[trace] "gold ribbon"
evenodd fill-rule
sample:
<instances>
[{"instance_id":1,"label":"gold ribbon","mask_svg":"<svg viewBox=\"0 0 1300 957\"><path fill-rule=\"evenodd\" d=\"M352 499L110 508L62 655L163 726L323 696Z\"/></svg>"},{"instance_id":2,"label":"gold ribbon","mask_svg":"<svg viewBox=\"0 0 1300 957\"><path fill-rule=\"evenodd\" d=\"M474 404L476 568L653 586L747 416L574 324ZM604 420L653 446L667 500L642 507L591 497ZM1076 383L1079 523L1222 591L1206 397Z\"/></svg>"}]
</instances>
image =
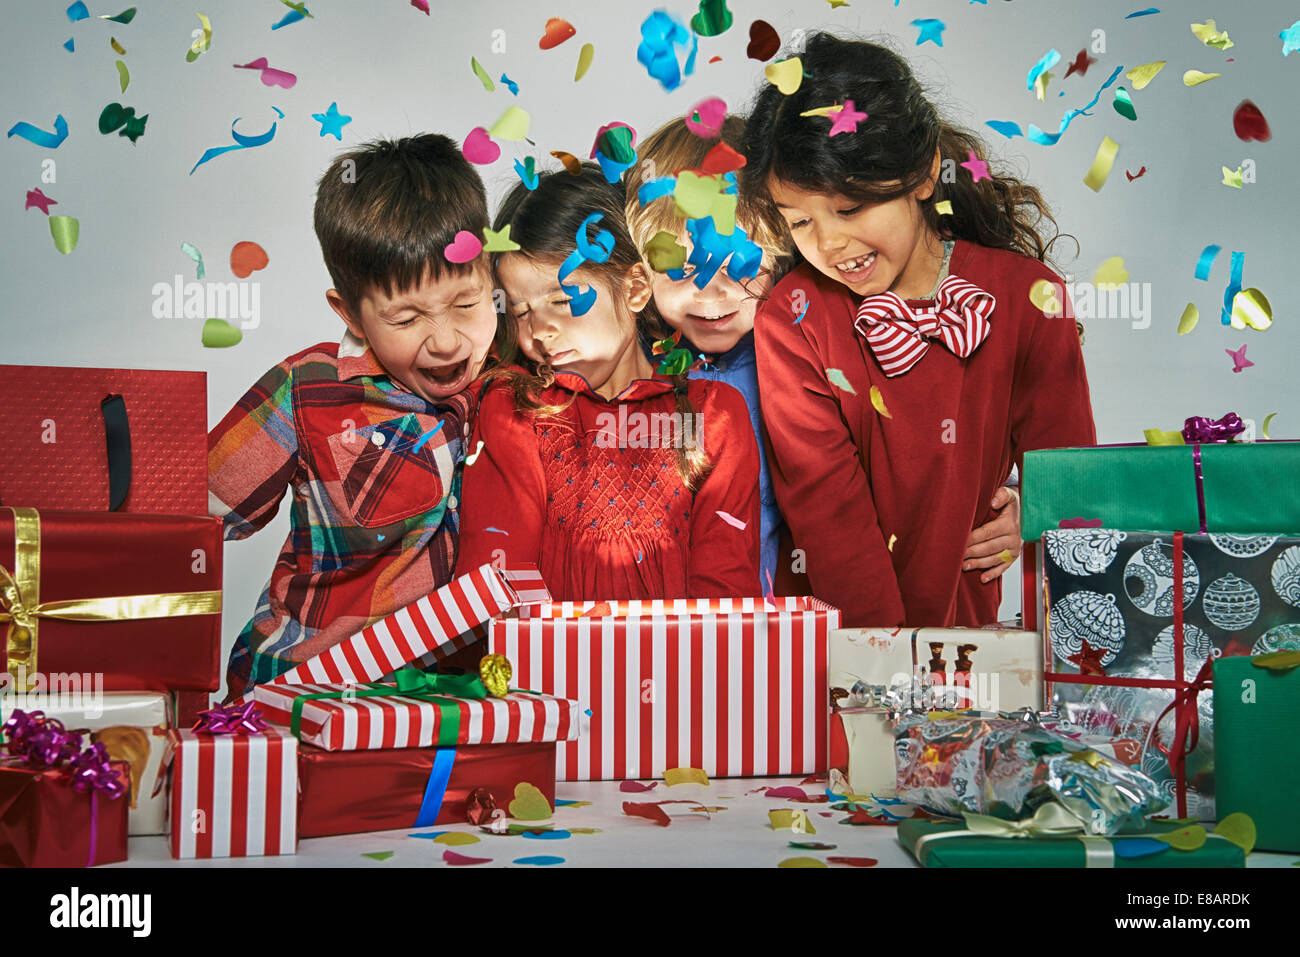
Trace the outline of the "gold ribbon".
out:
<instances>
[{"instance_id":1,"label":"gold ribbon","mask_svg":"<svg viewBox=\"0 0 1300 957\"><path fill-rule=\"evenodd\" d=\"M221 590L137 595L51 601L42 603L40 599L40 515L35 509L7 507L14 516L14 572L0 566L0 624L8 623L6 640L7 668L18 690L26 692L38 669L39 622L41 618L80 621L113 621L213 614L220 613L222 604Z\"/></svg>"}]
</instances>

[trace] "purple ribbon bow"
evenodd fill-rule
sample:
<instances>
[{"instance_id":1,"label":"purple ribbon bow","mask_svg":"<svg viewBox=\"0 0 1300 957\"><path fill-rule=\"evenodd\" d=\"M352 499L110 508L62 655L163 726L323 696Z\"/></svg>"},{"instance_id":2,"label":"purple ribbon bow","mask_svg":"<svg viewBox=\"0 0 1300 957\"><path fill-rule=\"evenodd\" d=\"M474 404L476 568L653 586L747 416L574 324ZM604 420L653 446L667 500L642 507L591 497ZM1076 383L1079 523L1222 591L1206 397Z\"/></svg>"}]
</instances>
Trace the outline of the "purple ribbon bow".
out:
<instances>
[{"instance_id":1,"label":"purple ribbon bow","mask_svg":"<svg viewBox=\"0 0 1300 957\"><path fill-rule=\"evenodd\" d=\"M201 713L191 731L215 734L253 734L268 730L268 725L253 701L242 705L234 704L214 707Z\"/></svg>"},{"instance_id":2,"label":"purple ribbon bow","mask_svg":"<svg viewBox=\"0 0 1300 957\"><path fill-rule=\"evenodd\" d=\"M1182 434L1185 442L1189 444L1200 443L1225 443L1245 430L1245 424L1235 412L1229 412L1216 421L1207 417L1194 416L1186 419Z\"/></svg>"}]
</instances>

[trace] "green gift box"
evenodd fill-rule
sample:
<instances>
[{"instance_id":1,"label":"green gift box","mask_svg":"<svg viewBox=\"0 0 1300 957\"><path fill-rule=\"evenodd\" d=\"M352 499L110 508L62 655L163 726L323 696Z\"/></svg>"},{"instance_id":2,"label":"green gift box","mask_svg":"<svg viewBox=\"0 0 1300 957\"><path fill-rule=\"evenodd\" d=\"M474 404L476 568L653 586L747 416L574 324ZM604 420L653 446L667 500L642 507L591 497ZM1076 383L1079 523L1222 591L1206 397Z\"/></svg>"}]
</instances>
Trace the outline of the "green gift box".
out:
<instances>
[{"instance_id":1,"label":"green gift box","mask_svg":"<svg viewBox=\"0 0 1300 957\"><path fill-rule=\"evenodd\" d=\"M1219 817L1242 811L1254 820L1259 850L1300 852L1300 813L1296 806L1300 788L1300 668L1278 671L1254 666L1250 657L1233 657L1215 660L1213 667L1215 723L1214 759L1217 782L1217 806Z\"/></svg>"},{"instance_id":2,"label":"green gift box","mask_svg":"<svg viewBox=\"0 0 1300 957\"><path fill-rule=\"evenodd\" d=\"M1037 541L1046 530L1058 528L1062 519L1101 519L1102 527L1132 531L1199 531L1201 522L1196 458L1198 448L1207 530L1217 532L1275 534L1300 531L1300 484L1291 479L1300 471L1300 442L1276 441L1268 442L1158 446L1135 445L1029 451L1025 454L1022 479L1022 538L1027 542Z\"/></svg>"},{"instance_id":3,"label":"green gift box","mask_svg":"<svg viewBox=\"0 0 1300 957\"><path fill-rule=\"evenodd\" d=\"M1210 834L1202 847L1194 851L1182 851L1172 848L1160 853L1130 858L1121 857L1113 853L1114 842L1134 837L1146 837L1180 828L1185 824L1148 819L1144 830L1108 838L1088 835L1017 838L968 834L962 822L928 819L907 819L898 824L898 840L922 866L929 868L1121 868L1128 869L1245 867L1245 855L1242 849L1221 836Z\"/></svg>"}]
</instances>

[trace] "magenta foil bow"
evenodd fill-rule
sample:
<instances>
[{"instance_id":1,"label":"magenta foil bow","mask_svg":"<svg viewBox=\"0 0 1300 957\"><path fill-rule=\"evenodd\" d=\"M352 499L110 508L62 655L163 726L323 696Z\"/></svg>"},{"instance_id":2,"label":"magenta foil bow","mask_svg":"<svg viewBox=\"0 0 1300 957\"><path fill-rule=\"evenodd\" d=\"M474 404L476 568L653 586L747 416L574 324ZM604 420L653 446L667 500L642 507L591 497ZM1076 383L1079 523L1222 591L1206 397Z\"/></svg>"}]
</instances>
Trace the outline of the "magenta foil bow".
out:
<instances>
[{"instance_id":1,"label":"magenta foil bow","mask_svg":"<svg viewBox=\"0 0 1300 957\"><path fill-rule=\"evenodd\" d=\"M260 711L252 701L242 705L234 704L215 707L200 713L192 731L216 734L252 734L267 730L268 726Z\"/></svg>"},{"instance_id":2,"label":"magenta foil bow","mask_svg":"<svg viewBox=\"0 0 1300 957\"><path fill-rule=\"evenodd\" d=\"M21 758L30 766L41 768L51 768L76 758L81 751L81 735L76 732L68 732L60 720L48 718L40 711L29 713L16 709L9 720L2 727L8 740L7 747L10 754Z\"/></svg>"},{"instance_id":3,"label":"magenta foil bow","mask_svg":"<svg viewBox=\"0 0 1300 957\"><path fill-rule=\"evenodd\" d=\"M1199 443L1225 443L1245 430L1245 425L1239 416L1232 411L1217 420L1196 416L1187 418L1181 434L1187 444Z\"/></svg>"},{"instance_id":4,"label":"magenta foil bow","mask_svg":"<svg viewBox=\"0 0 1300 957\"><path fill-rule=\"evenodd\" d=\"M126 793L126 787L120 776L111 766L109 756L105 747L102 743L97 742L71 761L72 785L75 790L82 792L99 792L111 799L118 799Z\"/></svg>"}]
</instances>

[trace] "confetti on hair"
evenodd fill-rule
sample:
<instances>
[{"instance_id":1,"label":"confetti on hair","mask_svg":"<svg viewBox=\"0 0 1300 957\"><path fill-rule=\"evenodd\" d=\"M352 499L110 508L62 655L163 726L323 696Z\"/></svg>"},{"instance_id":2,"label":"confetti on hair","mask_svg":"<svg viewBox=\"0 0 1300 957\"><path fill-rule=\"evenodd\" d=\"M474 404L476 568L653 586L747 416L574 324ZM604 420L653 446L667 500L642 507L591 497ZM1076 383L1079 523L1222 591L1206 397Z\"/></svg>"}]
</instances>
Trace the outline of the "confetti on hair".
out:
<instances>
[{"instance_id":1,"label":"confetti on hair","mask_svg":"<svg viewBox=\"0 0 1300 957\"><path fill-rule=\"evenodd\" d=\"M494 231L485 226L483 233L483 252L509 252L518 251L521 247L510 238L511 224L507 223L500 231Z\"/></svg>"},{"instance_id":2,"label":"confetti on hair","mask_svg":"<svg viewBox=\"0 0 1300 957\"><path fill-rule=\"evenodd\" d=\"M842 390L855 395L857 394L853 387L843 372L843 371L837 368L830 368L825 370L828 381L833 385Z\"/></svg>"},{"instance_id":3,"label":"confetti on hair","mask_svg":"<svg viewBox=\"0 0 1300 957\"><path fill-rule=\"evenodd\" d=\"M878 386L872 385L869 391L870 401L878 413L887 418L892 418L891 414L888 410L883 395Z\"/></svg>"},{"instance_id":4,"label":"confetti on hair","mask_svg":"<svg viewBox=\"0 0 1300 957\"><path fill-rule=\"evenodd\" d=\"M832 119L832 125L827 136L832 137L840 133L853 133L857 132L858 123L868 119L868 113L856 110L853 100L846 100L843 106L833 110L829 115Z\"/></svg>"},{"instance_id":5,"label":"confetti on hair","mask_svg":"<svg viewBox=\"0 0 1300 957\"><path fill-rule=\"evenodd\" d=\"M692 133L706 139L717 138L721 133L722 126L727 114L727 106L724 100L718 97L710 97L695 104L684 117L685 126Z\"/></svg>"},{"instance_id":6,"label":"confetti on hair","mask_svg":"<svg viewBox=\"0 0 1300 957\"><path fill-rule=\"evenodd\" d=\"M539 183L539 177L535 167L535 158L530 155L521 160L517 159L514 162L514 169L527 189L531 191L535 190Z\"/></svg>"},{"instance_id":7,"label":"confetti on hair","mask_svg":"<svg viewBox=\"0 0 1300 957\"><path fill-rule=\"evenodd\" d=\"M577 157L568 152L560 150L553 150L549 154L560 160L567 172L572 175L579 176L582 174L582 163Z\"/></svg>"},{"instance_id":8,"label":"confetti on hair","mask_svg":"<svg viewBox=\"0 0 1300 957\"><path fill-rule=\"evenodd\" d=\"M643 250L643 255L653 271L662 273L683 268L687 257L687 249L677 241L676 236L668 231L659 231L646 244Z\"/></svg>"},{"instance_id":9,"label":"confetti on hair","mask_svg":"<svg viewBox=\"0 0 1300 957\"><path fill-rule=\"evenodd\" d=\"M801 59L797 56L769 64L764 71L765 77L784 95L790 95L797 91L801 85L804 74Z\"/></svg>"},{"instance_id":10,"label":"confetti on hair","mask_svg":"<svg viewBox=\"0 0 1300 957\"><path fill-rule=\"evenodd\" d=\"M935 211L940 215L953 215L953 208L950 200L943 200L935 203L934 206Z\"/></svg>"}]
</instances>

